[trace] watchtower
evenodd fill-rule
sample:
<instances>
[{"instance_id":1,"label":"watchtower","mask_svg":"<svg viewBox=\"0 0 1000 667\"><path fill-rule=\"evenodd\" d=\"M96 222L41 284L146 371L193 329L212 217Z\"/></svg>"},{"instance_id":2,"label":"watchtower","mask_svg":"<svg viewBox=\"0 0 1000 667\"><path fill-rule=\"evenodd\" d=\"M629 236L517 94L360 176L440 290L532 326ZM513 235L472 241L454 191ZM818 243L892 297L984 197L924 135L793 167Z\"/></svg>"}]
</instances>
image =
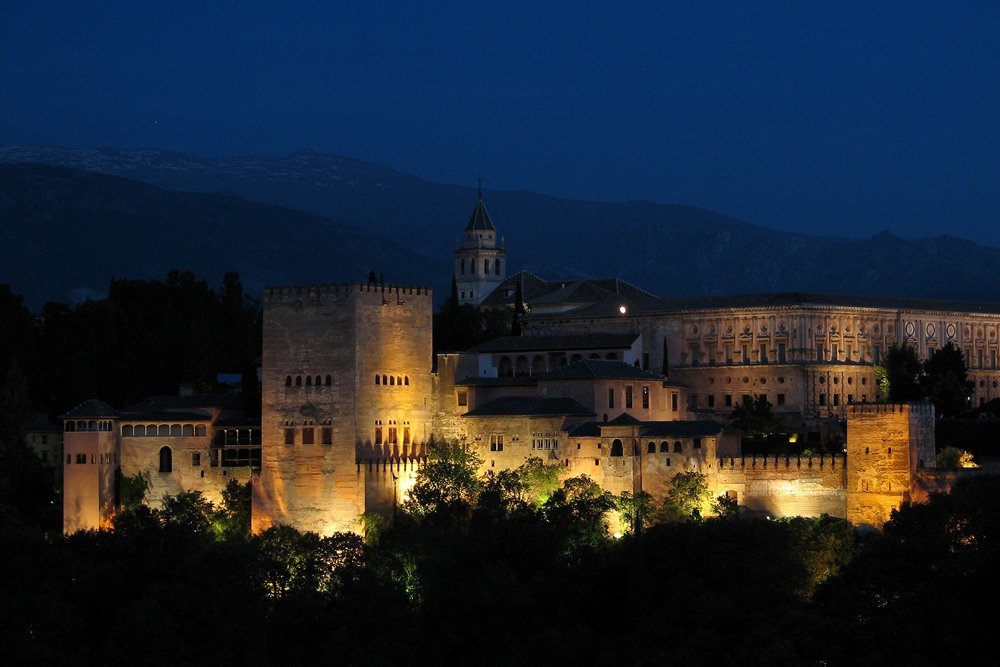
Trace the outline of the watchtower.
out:
<instances>
[{"instance_id":1,"label":"watchtower","mask_svg":"<svg viewBox=\"0 0 1000 667\"><path fill-rule=\"evenodd\" d=\"M431 340L432 295L430 289L370 284L372 283L273 288L265 290L263 304L264 325L262 371L262 460L260 476L253 486L253 529L258 532L280 522L323 534L359 530L358 517L380 498L366 498L365 468L369 462L401 462L419 458L430 435L433 414L431 376L432 351ZM379 492L403 497L402 490L393 488Z\"/></svg>"},{"instance_id":2,"label":"watchtower","mask_svg":"<svg viewBox=\"0 0 1000 667\"><path fill-rule=\"evenodd\" d=\"M934 413L932 404L911 403L907 404L856 404L849 406L847 413L847 519L857 525L868 525L879 528L889 519L892 511L911 495L918 468L934 467Z\"/></svg>"}]
</instances>

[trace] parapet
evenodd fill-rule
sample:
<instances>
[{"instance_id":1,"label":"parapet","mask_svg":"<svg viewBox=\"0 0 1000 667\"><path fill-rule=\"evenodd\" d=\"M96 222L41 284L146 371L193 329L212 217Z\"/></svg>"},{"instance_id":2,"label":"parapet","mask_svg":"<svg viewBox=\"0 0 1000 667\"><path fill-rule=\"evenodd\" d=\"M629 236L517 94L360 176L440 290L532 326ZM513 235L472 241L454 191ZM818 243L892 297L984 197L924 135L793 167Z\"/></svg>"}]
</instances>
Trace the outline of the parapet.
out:
<instances>
[{"instance_id":1,"label":"parapet","mask_svg":"<svg viewBox=\"0 0 1000 667\"><path fill-rule=\"evenodd\" d=\"M846 467L846 454L825 454L816 456L789 456L783 455L726 457L718 459L718 470L736 470L749 468L758 469L784 470L821 469L834 469Z\"/></svg>"},{"instance_id":2,"label":"parapet","mask_svg":"<svg viewBox=\"0 0 1000 667\"><path fill-rule=\"evenodd\" d=\"M933 403L927 402L914 402L912 403L853 403L848 406L848 416L854 415L871 414L920 414L934 416L934 408Z\"/></svg>"},{"instance_id":3,"label":"parapet","mask_svg":"<svg viewBox=\"0 0 1000 667\"><path fill-rule=\"evenodd\" d=\"M380 295L384 298L390 295L397 297L397 302L403 296L417 296L430 298L432 292L429 287L394 285L387 285L372 283L344 283L340 284L302 285L264 288L263 293L263 301L264 305L271 304L293 303L297 301L307 301L315 303L348 299L353 295Z\"/></svg>"}]
</instances>

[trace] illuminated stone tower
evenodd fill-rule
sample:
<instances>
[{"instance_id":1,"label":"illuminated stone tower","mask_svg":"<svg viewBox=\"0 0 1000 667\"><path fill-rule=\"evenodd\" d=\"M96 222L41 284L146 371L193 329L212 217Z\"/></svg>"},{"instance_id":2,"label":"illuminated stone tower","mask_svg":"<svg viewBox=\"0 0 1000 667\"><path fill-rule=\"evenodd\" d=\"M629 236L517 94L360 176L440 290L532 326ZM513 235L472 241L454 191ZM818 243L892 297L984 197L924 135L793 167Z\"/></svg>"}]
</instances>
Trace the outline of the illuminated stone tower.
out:
<instances>
[{"instance_id":1,"label":"illuminated stone tower","mask_svg":"<svg viewBox=\"0 0 1000 667\"><path fill-rule=\"evenodd\" d=\"M934 467L934 413L932 404L913 403L909 404L855 404L848 407L847 456L848 460L846 518L856 525L866 525L880 528L890 517L892 510L898 508L902 501L909 498L919 469Z\"/></svg>"},{"instance_id":2,"label":"illuminated stone tower","mask_svg":"<svg viewBox=\"0 0 1000 667\"><path fill-rule=\"evenodd\" d=\"M454 252L455 260L454 275L459 297L459 303L477 305L504 280L506 268L506 252L483 202L481 182L480 180L479 199L466 227L459 245Z\"/></svg>"},{"instance_id":3,"label":"illuminated stone tower","mask_svg":"<svg viewBox=\"0 0 1000 667\"><path fill-rule=\"evenodd\" d=\"M67 534L80 530L97 529L109 526L115 510L114 504L115 470L119 462L115 433L115 425L119 415L117 410L98 400L89 400L66 413L60 418L64 421L63 530Z\"/></svg>"},{"instance_id":4,"label":"illuminated stone tower","mask_svg":"<svg viewBox=\"0 0 1000 667\"><path fill-rule=\"evenodd\" d=\"M429 289L365 284L348 284L266 289L263 298L262 463L259 478L254 480L252 518L255 533L279 523L327 535L337 531L360 531L358 520L363 512L391 508L393 500L401 500L430 438L432 414L431 339L432 296Z\"/></svg>"}]
</instances>

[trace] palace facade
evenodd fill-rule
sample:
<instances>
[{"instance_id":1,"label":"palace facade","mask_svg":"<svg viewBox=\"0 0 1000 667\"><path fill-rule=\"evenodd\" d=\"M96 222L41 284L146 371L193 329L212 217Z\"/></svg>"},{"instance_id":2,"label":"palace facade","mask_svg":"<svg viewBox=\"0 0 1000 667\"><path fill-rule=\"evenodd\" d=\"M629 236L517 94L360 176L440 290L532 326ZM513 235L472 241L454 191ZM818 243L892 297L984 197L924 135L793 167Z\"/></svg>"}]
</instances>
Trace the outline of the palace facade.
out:
<instances>
[{"instance_id":1,"label":"palace facade","mask_svg":"<svg viewBox=\"0 0 1000 667\"><path fill-rule=\"evenodd\" d=\"M713 495L729 495L745 507L775 516L831 514L878 526L901 501L947 485L934 466L934 413L930 404L890 405L878 403L874 365L894 342L913 346L923 358L951 341L967 354L978 405L998 396L1000 306L883 298L792 294L663 299L618 279L546 281L523 271L506 277L506 254L481 196L455 252L455 280L460 302L524 311L523 334L494 340L465 351L432 356L432 296L429 289L368 283L279 287L263 291L262 415L258 423L209 398L155 399L121 412L92 400L64 415L65 530L103 526L114 511L115 471L150 479L149 503L183 490L202 490L215 500L229 478L252 479L252 521L255 532L280 523L325 534L361 530L360 516L369 511L389 516L411 487L434 439L458 442L476 451L485 470L513 469L533 457L560 468L564 477L586 474L612 493L645 491L661 498L678 472L695 471L705 474ZM822 444L824 430L847 424L847 445L831 454L771 457L743 456L738 433L729 426L733 407L756 395L765 395L791 431Z\"/></svg>"}]
</instances>

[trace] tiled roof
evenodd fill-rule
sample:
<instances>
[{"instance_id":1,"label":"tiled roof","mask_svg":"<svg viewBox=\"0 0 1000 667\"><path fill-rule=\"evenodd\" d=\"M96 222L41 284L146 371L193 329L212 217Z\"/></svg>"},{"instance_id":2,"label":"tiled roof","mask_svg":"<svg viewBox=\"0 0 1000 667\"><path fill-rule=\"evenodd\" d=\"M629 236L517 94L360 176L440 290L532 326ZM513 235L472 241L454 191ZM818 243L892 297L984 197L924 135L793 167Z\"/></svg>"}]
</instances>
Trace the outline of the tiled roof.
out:
<instances>
[{"instance_id":1,"label":"tiled roof","mask_svg":"<svg viewBox=\"0 0 1000 667\"><path fill-rule=\"evenodd\" d=\"M876 309L976 313L1000 313L1000 303L957 301L885 296L855 295L836 295L790 292L786 293L766 293L735 295L671 298L629 304L628 309L630 314L752 308L788 308L814 306L872 308ZM596 303L569 312L569 316L613 316L617 312L614 304Z\"/></svg>"},{"instance_id":2,"label":"tiled roof","mask_svg":"<svg viewBox=\"0 0 1000 667\"><path fill-rule=\"evenodd\" d=\"M658 437L700 437L718 435L724 428L723 424L709 420L681 420L673 421L644 422L640 432L641 436Z\"/></svg>"},{"instance_id":3,"label":"tiled roof","mask_svg":"<svg viewBox=\"0 0 1000 667\"><path fill-rule=\"evenodd\" d=\"M553 371L538 376L538 380L611 379L628 379L664 381L663 377L621 361L607 360L594 360L588 359L575 362Z\"/></svg>"},{"instance_id":4,"label":"tiled roof","mask_svg":"<svg viewBox=\"0 0 1000 667\"><path fill-rule=\"evenodd\" d=\"M578 423L569 429L568 434L571 437L600 437L601 433L600 428L600 423L593 421Z\"/></svg>"},{"instance_id":5,"label":"tiled roof","mask_svg":"<svg viewBox=\"0 0 1000 667\"><path fill-rule=\"evenodd\" d=\"M724 426L718 422L707 420L671 421L657 422L640 422L626 413L610 422L603 422L589 421L574 425L568 431L568 437L601 437L601 426L608 426L623 425L620 417L628 417L627 424L640 424L639 437L660 438L683 438L716 436L724 430Z\"/></svg>"},{"instance_id":6,"label":"tiled roof","mask_svg":"<svg viewBox=\"0 0 1000 667\"><path fill-rule=\"evenodd\" d=\"M630 348L639 334L635 333L618 334L608 333L590 333L586 334L568 334L512 336L498 338L470 348L467 353L485 353L574 350L595 349L609 349L618 350Z\"/></svg>"},{"instance_id":7,"label":"tiled roof","mask_svg":"<svg viewBox=\"0 0 1000 667\"><path fill-rule=\"evenodd\" d=\"M151 396L135 404L128 406L125 410L129 412L157 412L167 410L187 410L211 408L230 409L243 408L243 399L239 394L225 393L209 393L207 394L172 395Z\"/></svg>"},{"instance_id":8,"label":"tiled roof","mask_svg":"<svg viewBox=\"0 0 1000 667\"><path fill-rule=\"evenodd\" d=\"M619 278L597 279L574 279L544 280L525 270L510 276L498 285L483 301L481 305L490 307L509 306L514 303L514 289L521 280L523 299L529 308L533 305L555 305L559 304L582 305L603 304L616 308L623 304L640 303L656 304L661 300L654 295Z\"/></svg>"},{"instance_id":9,"label":"tiled roof","mask_svg":"<svg viewBox=\"0 0 1000 667\"><path fill-rule=\"evenodd\" d=\"M96 418L110 418L115 419L120 416L119 411L102 401L95 399L89 399L65 413L60 418L65 419Z\"/></svg>"},{"instance_id":10,"label":"tiled roof","mask_svg":"<svg viewBox=\"0 0 1000 667\"><path fill-rule=\"evenodd\" d=\"M475 377L469 376L460 381L456 382L456 386L506 387L511 386L532 386L536 385L536 378L527 376L505 377Z\"/></svg>"},{"instance_id":11,"label":"tiled roof","mask_svg":"<svg viewBox=\"0 0 1000 667\"><path fill-rule=\"evenodd\" d=\"M495 228L485 207L484 203L481 198L477 204L464 231L495 231Z\"/></svg>"},{"instance_id":12,"label":"tiled roof","mask_svg":"<svg viewBox=\"0 0 1000 667\"><path fill-rule=\"evenodd\" d=\"M638 425L644 423L640 420L626 412L624 412L604 424L606 426L619 426Z\"/></svg>"},{"instance_id":13,"label":"tiled roof","mask_svg":"<svg viewBox=\"0 0 1000 667\"><path fill-rule=\"evenodd\" d=\"M567 397L506 396L491 401L469 412L464 416L594 416L593 412L574 399Z\"/></svg>"},{"instance_id":14,"label":"tiled roof","mask_svg":"<svg viewBox=\"0 0 1000 667\"><path fill-rule=\"evenodd\" d=\"M162 422L166 421L179 422L202 422L211 421L211 416L205 413L186 411L165 411L143 412L123 411L120 416L121 421L141 421L145 422L152 421Z\"/></svg>"}]
</instances>

